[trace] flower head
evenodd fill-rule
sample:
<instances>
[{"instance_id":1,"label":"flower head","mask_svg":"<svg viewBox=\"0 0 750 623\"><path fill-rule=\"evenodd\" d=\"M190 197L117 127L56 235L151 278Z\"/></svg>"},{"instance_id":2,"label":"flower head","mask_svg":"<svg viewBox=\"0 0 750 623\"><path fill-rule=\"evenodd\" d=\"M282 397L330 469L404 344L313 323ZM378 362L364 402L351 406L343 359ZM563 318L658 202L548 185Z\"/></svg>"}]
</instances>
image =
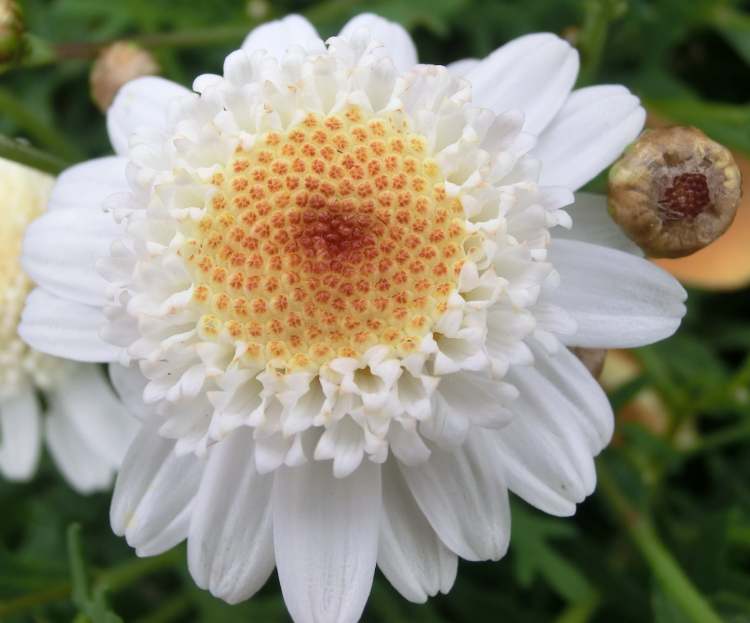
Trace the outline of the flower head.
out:
<instances>
[{"instance_id":1,"label":"flower head","mask_svg":"<svg viewBox=\"0 0 750 623\"><path fill-rule=\"evenodd\" d=\"M642 128L644 114L637 100L623 87L597 87L571 92L579 64L575 50L553 35L533 35L511 42L483 61L468 60L449 68L416 64L415 47L402 27L371 15L360 15L324 45L308 22L295 15L257 28L225 62L223 75L201 75L191 91L157 78L140 79L123 87L107 116L116 156L73 167L58 182L60 209L35 223L36 234L55 244L26 244L27 263L46 259L48 267L33 274L39 283L24 313L23 336L40 349L81 359L108 361L123 399L146 420L118 479L112 509L113 527L144 555L162 551L187 538L191 573L199 585L232 603L250 597L277 566L287 606L296 621L356 621L364 608L376 563L404 596L418 602L453 585L457 556L472 560L501 558L509 540L508 488L548 512L566 515L594 488L593 458L611 438L612 418L606 396L566 345L596 348L640 345L671 335L684 312L684 290L670 277L643 259L607 217L605 199L580 194L572 218L561 208L574 203L573 192L611 163Z\"/></svg>"},{"instance_id":2,"label":"flower head","mask_svg":"<svg viewBox=\"0 0 750 623\"><path fill-rule=\"evenodd\" d=\"M54 181L52 177L0 158L0 187L3 199L0 205L0 313L0 469L0 474L11 480L26 480L32 476L38 461L43 428L50 452L61 471L75 489L85 492L108 487L134 431L132 420L117 402L100 370L47 355L28 347L18 336L18 325L26 296L33 286L20 264L21 244L27 224L44 211ZM49 410L42 426L40 406L36 394L39 390L44 393ZM100 412L102 408L110 411L105 416Z\"/></svg>"},{"instance_id":3,"label":"flower head","mask_svg":"<svg viewBox=\"0 0 750 623\"><path fill-rule=\"evenodd\" d=\"M707 246L724 233L733 222L741 197L741 174L729 150L709 138L698 129L685 126L648 130L611 169L609 188L609 208L613 218L633 240L652 257L681 257L695 252Z\"/></svg>"}]
</instances>

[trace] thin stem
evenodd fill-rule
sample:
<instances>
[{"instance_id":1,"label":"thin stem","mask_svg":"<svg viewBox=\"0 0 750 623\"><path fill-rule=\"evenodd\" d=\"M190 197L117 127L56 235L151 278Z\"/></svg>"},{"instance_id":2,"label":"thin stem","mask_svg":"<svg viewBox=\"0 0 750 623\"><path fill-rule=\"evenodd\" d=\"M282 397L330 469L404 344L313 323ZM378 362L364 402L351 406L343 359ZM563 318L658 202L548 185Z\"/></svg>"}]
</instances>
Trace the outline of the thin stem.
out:
<instances>
[{"instance_id":1,"label":"thin stem","mask_svg":"<svg viewBox=\"0 0 750 623\"><path fill-rule=\"evenodd\" d=\"M555 623L588 623L594 616L600 604L600 599L598 595L578 603L572 604L565 609L560 616L556 619Z\"/></svg>"},{"instance_id":2,"label":"thin stem","mask_svg":"<svg viewBox=\"0 0 750 623\"><path fill-rule=\"evenodd\" d=\"M0 620L9 616L29 611L38 606L68 598L71 591L71 586L70 582L63 582L48 587L42 590L0 603Z\"/></svg>"},{"instance_id":3,"label":"thin stem","mask_svg":"<svg viewBox=\"0 0 750 623\"><path fill-rule=\"evenodd\" d=\"M69 165L65 160L41 150L21 141L12 139L6 136L0 135L0 157L9 160L32 167L41 171L55 175L59 173Z\"/></svg>"},{"instance_id":4,"label":"thin stem","mask_svg":"<svg viewBox=\"0 0 750 623\"><path fill-rule=\"evenodd\" d=\"M585 0L584 5L584 18L579 37L579 47L582 53L582 65L579 80L579 84L588 84L594 81L598 71L605 45L610 22L616 18L621 6L620 0Z\"/></svg>"},{"instance_id":5,"label":"thin stem","mask_svg":"<svg viewBox=\"0 0 750 623\"><path fill-rule=\"evenodd\" d=\"M693 446L686 450L687 454L691 455L704 453L711 450L735 443L739 443L750 438L750 423L744 421L739 424L711 434L705 435Z\"/></svg>"},{"instance_id":6,"label":"thin stem","mask_svg":"<svg viewBox=\"0 0 750 623\"><path fill-rule=\"evenodd\" d=\"M18 99L13 93L6 89L0 87L0 113L12 120L36 142L69 160L74 161L82 159L81 153L69 143L65 136L52 126L46 123L30 110L26 104Z\"/></svg>"},{"instance_id":7,"label":"thin stem","mask_svg":"<svg viewBox=\"0 0 750 623\"><path fill-rule=\"evenodd\" d=\"M240 26L234 25L218 26L196 30L167 33L154 33L130 37L126 39L145 48L181 48L206 46L240 40L248 33L250 25L244 24ZM117 40L108 40L99 42L74 42L58 44L53 47L55 60L84 59L93 59L104 48L115 42Z\"/></svg>"},{"instance_id":8,"label":"thin stem","mask_svg":"<svg viewBox=\"0 0 750 623\"><path fill-rule=\"evenodd\" d=\"M740 405L748 400L746 397L750 383L750 355L727 384L722 384L692 405L683 409L683 413L688 412L690 416L703 411L709 411L717 406L726 404L729 408ZM750 436L750 423L743 420L738 424L710 434L704 435L691 447L684 451L689 455L698 454L727 445L743 441ZM673 438L678 428L676 425L670 437Z\"/></svg>"},{"instance_id":9,"label":"thin stem","mask_svg":"<svg viewBox=\"0 0 750 623\"><path fill-rule=\"evenodd\" d=\"M131 560L121 565L94 574L94 586L104 584L112 591L119 591L144 576L181 563L184 555L181 549L177 548L156 557ZM70 598L72 587L72 583L67 581L52 585L42 590L0 603L0 621L5 616L23 613L40 606Z\"/></svg>"},{"instance_id":10,"label":"thin stem","mask_svg":"<svg viewBox=\"0 0 750 623\"><path fill-rule=\"evenodd\" d=\"M722 619L718 616L709 603L694 585L661 540L649 517L638 510L625 496L620 490L615 480L602 461L598 465L599 486L618 519L622 522L633 542L647 563L663 590L676 605L680 607L687 620L696 623L722 623Z\"/></svg>"},{"instance_id":11,"label":"thin stem","mask_svg":"<svg viewBox=\"0 0 750 623\"><path fill-rule=\"evenodd\" d=\"M115 592L131 584L142 576L151 574L164 568L174 566L182 561L184 552L179 548L175 548L159 556L147 558L136 558L110 569L104 571L96 576L95 585L105 584L109 590Z\"/></svg>"},{"instance_id":12,"label":"thin stem","mask_svg":"<svg viewBox=\"0 0 750 623\"><path fill-rule=\"evenodd\" d=\"M81 534L81 527L78 523L69 526L67 533L67 543L69 559L70 571L73 586L72 591L72 600L78 606L83 608L88 596L88 585L86 564L83 558Z\"/></svg>"},{"instance_id":13,"label":"thin stem","mask_svg":"<svg viewBox=\"0 0 750 623\"><path fill-rule=\"evenodd\" d=\"M233 23L191 30L166 33L153 33L122 37L96 42L76 42L52 43L33 36L28 36L32 54L16 67L37 67L55 63L60 61L77 59L90 60L95 58L102 49L117 41L128 40L148 49L167 48L177 49L233 43L239 43L258 22L254 19L240 24ZM312 23L338 21L354 13L356 5L361 4L363 0L324 0L303 13Z\"/></svg>"}]
</instances>

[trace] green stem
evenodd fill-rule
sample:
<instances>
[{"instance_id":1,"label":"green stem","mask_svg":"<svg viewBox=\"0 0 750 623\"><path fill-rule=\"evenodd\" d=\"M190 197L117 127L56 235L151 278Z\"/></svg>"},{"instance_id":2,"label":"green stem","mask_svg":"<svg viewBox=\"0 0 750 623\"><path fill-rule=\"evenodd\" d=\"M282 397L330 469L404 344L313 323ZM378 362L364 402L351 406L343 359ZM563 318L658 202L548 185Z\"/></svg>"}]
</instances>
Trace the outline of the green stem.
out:
<instances>
[{"instance_id":1,"label":"green stem","mask_svg":"<svg viewBox=\"0 0 750 623\"><path fill-rule=\"evenodd\" d=\"M112 591L119 591L144 576L181 563L184 555L179 547L156 557L131 560L121 565L94 574L94 587L104 584ZM46 604L71 598L72 583L66 581L48 587L42 590L7 601L0 603L0 621L6 616L23 613Z\"/></svg>"},{"instance_id":2,"label":"green stem","mask_svg":"<svg viewBox=\"0 0 750 623\"><path fill-rule=\"evenodd\" d=\"M582 53L582 65L578 81L584 85L592 82L597 73L605 43L608 22L604 8L598 0L589 0L584 3L584 18L579 38L579 47Z\"/></svg>"},{"instance_id":3,"label":"green stem","mask_svg":"<svg viewBox=\"0 0 750 623\"><path fill-rule=\"evenodd\" d=\"M621 0L585 0L584 5L584 18L579 37L579 47L582 53L582 65L579 77L579 84L590 84L595 80L601 61L606 41L609 25L613 20L617 18L623 7Z\"/></svg>"},{"instance_id":4,"label":"green stem","mask_svg":"<svg viewBox=\"0 0 750 623\"><path fill-rule=\"evenodd\" d=\"M241 24L227 24L191 30L168 33L153 33L131 36L126 36L98 42L76 42L54 43L45 41L38 37L27 36L32 53L16 67L37 67L56 63L60 61L77 59L90 60L95 58L102 49L117 41L127 40L149 49L167 48L178 49L240 42L258 22L249 21ZM363 0L326 0L317 4L303 13L312 23L339 21L354 13L356 5L361 4Z\"/></svg>"},{"instance_id":5,"label":"green stem","mask_svg":"<svg viewBox=\"0 0 750 623\"><path fill-rule=\"evenodd\" d=\"M184 48L206 46L241 40L249 31L250 25L228 25L189 31L185 31L170 33L155 33L131 37L127 40L146 48ZM104 48L115 42L117 40L109 40L98 42L75 42L58 44L53 46L54 52L53 56L54 60L84 59L93 59Z\"/></svg>"},{"instance_id":6,"label":"green stem","mask_svg":"<svg viewBox=\"0 0 750 623\"><path fill-rule=\"evenodd\" d=\"M59 173L69 165L65 160L36 148L23 142L0 135L0 157L55 175Z\"/></svg>"},{"instance_id":7,"label":"green stem","mask_svg":"<svg viewBox=\"0 0 750 623\"><path fill-rule=\"evenodd\" d=\"M622 522L633 542L647 563L665 593L683 612L687 620L696 623L724 623L709 603L694 585L661 540L649 517L640 512L625 496L620 490L614 478L601 460L598 466L599 486L618 519Z\"/></svg>"},{"instance_id":8,"label":"green stem","mask_svg":"<svg viewBox=\"0 0 750 623\"><path fill-rule=\"evenodd\" d=\"M566 608L556 620L555 623L588 623L594 616L600 604L600 599L597 595L580 603L572 604Z\"/></svg>"},{"instance_id":9,"label":"green stem","mask_svg":"<svg viewBox=\"0 0 750 623\"><path fill-rule=\"evenodd\" d=\"M742 406L747 399L739 396L746 396L750 382L750 356L745 359L743 364L733 376L729 383L720 385L700 399L685 407L679 412L683 414L680 418L674 418L676 424L671 432L670 438L674 437L680 423L687 417L691 417L695 414L720 408L724 405L730 409ZM743 420L738 424L701 437L696 443L684 451L689 455L705 453L707 451L743 441L750 437L750 422Z\"/></svg>"},{"instance_id":10,"label":"green stem","mask_svg":"<svg viewBox=\"0 0 750 623\"><path fill-rule=\"evenodd\" d=\"M699 454L728 445L741 442L750 438L750 423L743 421L738 425L730 427L712 434L704 435L697 444L688 449L686 453L690 455Z\"/></svg>"},{"instance_id":11,"label":"green stem","mask_svg":"<svg viewBox=\"0 0 750 623\"><path fill-rule=\"evenodd\" d=\"M103 571L96 577L95 586L105 584L111 591L115 592L131 584L142 576L148 575L165 568L174 566L182 562L184 555L181 548L175 548L161 555L148 558L136 558L113 568Z\"/></svg>"},{"instance_id":12,"label":"green stem","mask_svg":"<svg viewBox=\"0 0 750 623\"><path fill-rule=\"evenodd\" d=\"M68 598L71 591L71 586L70 582L61 582L61 583L50 586L42 590L0 603L0 620L13 615L29 611L38 606Z\"/></svg>"},{"instance_id":13,"label":"green stem","mask_svg":"<svg viewBox=\"0 0 750 623\"><path fill-rule=\"evenodd\" d=\"M72 599L74 603L80 607L83 607L88 597L88 584L86 568L86 564L83 558L81 532L81 527L78 523L69 526L67 533L67 542L71 579L72 577Z\"/></svg>"},{"instance_id":14,"label":"green stem","mask_svg":"<svg viewBox=\"0 0 750 623\"><path fill-rule=\"evenodd\" d=\"M76 161L82 159L82 155L78 150L71 146L65 136L52 126L48 125L28 108L25 103L21 101L11 92L4 88L0 88L0 114L12 120L33 139L40 144L54 152L60 154L67 160Z\"/></svg>"},{"instance_id":15,"label":"green stem","mask_svg":"<svg viewBox=\"0 0 750 623\"><path fill-rule=\"evenodd\" d=\"M750 41L747 34L750 33L750 17L742 11L734 8L725 2L718 3L709 11L706 17L706 22L720 32L743 58L747 61L750 57Z\"/></svg>"}]
</instances>

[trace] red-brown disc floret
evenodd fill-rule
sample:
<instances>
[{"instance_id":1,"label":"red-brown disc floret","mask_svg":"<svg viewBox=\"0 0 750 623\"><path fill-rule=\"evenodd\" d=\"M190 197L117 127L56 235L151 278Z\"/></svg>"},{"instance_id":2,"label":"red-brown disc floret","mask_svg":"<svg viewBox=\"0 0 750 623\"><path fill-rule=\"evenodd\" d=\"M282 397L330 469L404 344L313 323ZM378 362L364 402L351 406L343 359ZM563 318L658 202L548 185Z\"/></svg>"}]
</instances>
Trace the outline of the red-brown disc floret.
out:
<instances>
[{"instance_id":1,"label":"red-brown disc floret","mask_svg":"<svg viewBox=\"0 0 750 623\"><path fill-rule=\"evenodd\" d=\"M238 149L229 164L211 178L212 189L201 220L185 226L183 254L195 279L194 298L202 313L198 329L205 339L226 336L244 345L247 358L284 369L315 368L338 356L357 356L376 344L385 344L402 356L414 351L445 310L464 261L466 236L462 203L448 196L439 166L427 153L427 140L411 131L398 116L368 118L358 107L350 107L341 114L325 116L310 114L287 132L266 132L250 149Z\"/></svg>"}]
</instances>

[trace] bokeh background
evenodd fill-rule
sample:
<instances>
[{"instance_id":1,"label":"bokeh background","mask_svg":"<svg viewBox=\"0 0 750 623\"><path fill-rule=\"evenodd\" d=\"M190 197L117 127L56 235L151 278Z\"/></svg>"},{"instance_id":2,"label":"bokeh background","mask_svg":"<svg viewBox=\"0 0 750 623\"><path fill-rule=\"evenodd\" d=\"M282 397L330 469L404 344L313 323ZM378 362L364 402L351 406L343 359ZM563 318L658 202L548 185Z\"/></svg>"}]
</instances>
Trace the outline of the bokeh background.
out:
<instances>
[{"instance_id":1,"label":"bokeh background","mask_svg":"<svg viewBox=\"0 0 750 623\"><path fill-rule=\"evenodd\" d=\"M610 353L603 379L618 413L616 439L598 460L599 488L571 520L548 517L514 500L512 548L500 563L461 563L454 591L418 607L406 602L378 575L363 620L370 622L478 623L493 621L540 623L712 621L750 622L750 319L750 206L743 202L734 227L719 242L689 259L664 264L690 285L689 312L679 335L658 345L628 353ZM302 12L328 37L357 12L370 10L400 22L413 34L423 62L443 64L466 56L482 57L516 35L543 30L559 33L580 49L583 64L579 84L623 82L644 100L651 124L692 124L733 149L747 180L750 171L750 3L725 0L322 0L315 2L214 0L27 0L21 3L27 20L31 53L20 67L5 67L0 75L0 133L25 139L69 163L108 153L105 125L90 96L89 75L97 42L134 38L153 52L165 76L188 86L199 73L219 71L223 60L254 24L292 12ZM108 528L108 494L82 497L70 492L47 458L35 481L21 486L0 481L0 621L19 622L282 622L288 620L275 578L250 602L230 607L195 587L187 574L183 549L141 561ZM600 176L590 188L606 192L606 176Z\"/></svg>"}]
</instances>

